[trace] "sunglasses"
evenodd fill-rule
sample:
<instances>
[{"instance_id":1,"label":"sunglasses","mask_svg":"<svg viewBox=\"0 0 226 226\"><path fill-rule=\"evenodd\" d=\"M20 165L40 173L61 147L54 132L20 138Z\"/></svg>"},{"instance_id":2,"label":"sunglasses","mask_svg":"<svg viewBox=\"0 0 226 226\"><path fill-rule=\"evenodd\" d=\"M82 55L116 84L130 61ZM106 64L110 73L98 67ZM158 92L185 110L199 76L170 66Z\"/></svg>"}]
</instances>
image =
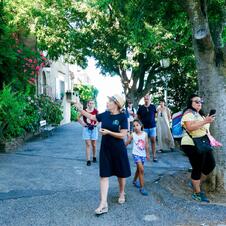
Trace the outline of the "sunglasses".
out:
<instances>
[{"instance_id":1,"label":"sunglasses","mask_svg":"<svg viewBox=\"0 0 226 226\"><path fill-rule=\"evenodd\" d=\"M197 104L201 104L205 103L201 100L196 100L192 101L195 102Z\"/></svg>"}]
</instances>

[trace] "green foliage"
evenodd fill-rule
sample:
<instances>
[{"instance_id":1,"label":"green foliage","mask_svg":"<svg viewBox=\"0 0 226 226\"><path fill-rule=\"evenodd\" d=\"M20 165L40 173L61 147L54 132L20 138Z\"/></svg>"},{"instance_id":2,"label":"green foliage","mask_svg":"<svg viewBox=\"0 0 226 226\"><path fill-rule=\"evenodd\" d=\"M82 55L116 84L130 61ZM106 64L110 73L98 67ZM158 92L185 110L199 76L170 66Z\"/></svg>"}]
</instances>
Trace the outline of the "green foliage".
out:
<instances>
[{"instance_id":1,"label":"green foliage","mask_svg":"<svg viewBox=\"0 0 226 226\"><path fill-rule=\"evenodd\" d=\"M12 36L15 31L14 27L9 24L9 15L5 10L3 6L3 1L1 1L0 4L0 16L1 14L0 21L0 75L1 79L0 84L0 89L2 89L3 85L3 81L8 82L6 83L10 82L12 78L11 78L13 74L16 74L16 69L14 65L16 65L17 61L16 53L14 49L12 48L16 43Z\"/></svg>"},{"instance_id":2,"label":"green foliage","mask_svg":"<svg viewBox=\"0 0 226 226\"><path fill-rule=\"evenodd\" d=\"M86 103L87 101L92 99L95 100L96 100L96 99L98 92L98 91L94 86L90 85L78 85L74 87L74 91L77 92L80 98L80 100L82 103Z\"/></svg>"},{"instance_id":3,"label":"green foliage","mask_svg":"<svg viewBox=\"0 0 226 226\"><path fill-rule=\"evenodd\" d=\"M38 105L41 110L40 115L41 119L42 119L46 120L48 124L52 124L59 125L61 121L63 118L61 106L61 103L58 103L54 101L49 97L44 95L42 95L38 97L37 102L38 100Z\"/></svg>"},{"instance_id":4,"label":"green foliage","mask_svg":"<svg viewBox=\"0 0 226 226\"><path fill-rule=\"evenodd\" d=\"M87 27L90 31L90 35L93 36L92 53L103 73L107 75L119 75L124 83L125 91L126 95L135 97L134 99L138 102L145 93L150 92L155 96L159 94L159 89L164 88L164 84L163 80L166 74L170 74L169 89L174 91L168 93L177 108L185 102L184 98L177 98L182 93L186 94L192 91L193 87L197 87L197 74L195 68L195 62L191 39L191 29L188 22L186 13L178 4L174 4L173 1L143 0L122 1L118 0L111 1L103 0L93 0L88 2L90 7L86 8L87 13L94 8L90 17L90 23ZM164 58L170 58L170 67L166 69L161 67L159 61ZM178 80L173 78L190 73L186 80L180 79ZM182 86L176 82L181 81L186 82L186 93ZM129 70L131 73L131 78L126 74ZM128 86L132 79L133 84ZM125 73L122 75L123 69Z\"/></svg>"},{"instance_id":5,"label":"green foliage","mask_svg":"<svg viewBox=\"0 0 226 226\"><path fill-rule=\"evenodd\" d=\"M4 80L11 80L11 77L20 74L21 78L25 78L21 66L17 68L13 66L18 64L18 53L14 46L19 44L13 35L22 31L23 35L32 34L37 37L38 47L42 50L48 50L49 58L56 59L63 54L69 62L76 62L84 68L87 64L86 56L92 56L97 60L97 64L105 75L120 75L123 83L126 95L132 95L137 102L148 91L154 94L158 94L158 87L163 88L164 84L162 80L166 73L171 75L169 83L169 97L179 109L185 97L178 98L182 93L191 92L197 88L197 75L192 44L191 28L185 10L180 1L138 0L88 0L84 1L80 0L75 1L67 0L56 1L50 0L39 0L35 1L29 0L6 0L1 2L3 19L0 24L0 72L5 75ZM211 0L206 2L208 7L208 19L213 40L223 47L226 37L225 29L221 29L223 24L225 0ZM171 64L167 69L160 67L159 61L164 58L170 58ZM81 90L80 97L83 102L94 97L87 91ZM131 72L131 78L125 74L129 71ZM179 82L185 84L186 92ZM129 81L133 79L133 84Z\"/></svg>"},{"instance_id":6,"label":"green foliage","mask_svg":"<svg viewBox=\"0 0 226 226\"><path fill-rule=\"evenodd\" d=\"M78 119L79 112L78 112L74 106L71 106L71 121L77 121Z\"/></svg>"},{"instance_id":7,"label":"green foliage","mask_svg":"<svg viewBox=\"0 0 226 226\"><path fill-rule=\"evenodd\" d=\"M46 59L43 55L36 50L36 38L29 36L30 30L28 24L30 23L29 19L29 14L24 13L30 8L22 8L27 5L29 1L25 3L27 4L16 5L23 2L21 1L1 1L0 14L1 12L0 23L0 74L1 78L0 85L1 90L3 86L3 83L7 84L11 83L15 89L25 91L28 83L35 84L36 78L41 67L45 66ZM15 82L12 84L12 80Z\"/></svg>"},{"instance_id":8,"label":"green foliage","mask_svg":"<svg viewBox=\"0 0 226 226\"><path fill-rule=\"evenodd\" d=\"M13 93L10 88L11 87L7 86L1 91L0 92L0 113L1 111L0 118L1 134L0 141L4 138L8 139L12 137L16 137L22 135L25 131L24 126L25 126L24 122L25 116L25 110L27 106L27 104L23 99L19 93Z\"/></svg>"},{"instance_id":9,"label":"green foliage","mask_svg":"<svg viewBox=\"0 0 226 226\"><path fill-rule=\"evenodd\" d=\"M226 11L225 4L225 0L209 0L207 4L208 19L210 27L211 34L214 42L217 46L218 47L223 47L226 42L226 36L225 17L225 9Z\"/></svg>"},{"instance_id":10,"label":"green foliage","mask_svg":"<svg viewBox=\"0 0 226 226\"><path fill-rule=\"evenodd\" d=\"M20 136L28 132L34 132L38 131L39 127L39 121L45 119L48 124L52 124L56 125L60 124L61 120L63 119L61 105L55 102L48 97L44 96L34 97L36 96L29 96L29 90L27 90L27 93L23 94L20 92L13 92L10 86L4 86L3 90L0 91L0 140L7 140L11 138Z\"/></svg>"},{"instance_id":11,"label":"green foliage","mask_svg":"<svg viewBox=\"0 0 226 226\"><path fill-rule=\"evenodd\" d=\"M9 12L11 25L18 27L27 28L26 31L36 36L38 43L38 48L42 50L48 50L48 58L55 60L63 55L69 62L76 62L83 67L87 66L87 62L86 57L89 51L87 44L90 39L86 32L84 32L83 27L86 22L86 14L81 10L83 7L83 3L79 1L64 0L58 1L46 0L38 0L34 1L30 0L5 0L5 10Z\"/></svg>"}]
</instances>

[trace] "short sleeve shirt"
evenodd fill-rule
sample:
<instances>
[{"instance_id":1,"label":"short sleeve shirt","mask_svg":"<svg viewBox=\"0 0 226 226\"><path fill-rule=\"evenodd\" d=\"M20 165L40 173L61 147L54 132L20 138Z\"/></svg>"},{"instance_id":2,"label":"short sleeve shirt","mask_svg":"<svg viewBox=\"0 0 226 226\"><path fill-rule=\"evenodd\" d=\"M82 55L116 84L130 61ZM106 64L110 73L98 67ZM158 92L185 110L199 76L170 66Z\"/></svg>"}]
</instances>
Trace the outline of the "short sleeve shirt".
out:
<instances>
[{"instance_id":1,"label":"short sleeve shirt","mask_svg":"<svg viewBox=\"0 0 226 226\"><path fill-rule=\"evenodd\" d=\"M118 132L122 129L128 129L128 122L127 117L125 113L121 113L114 115L109 112L110 111L106 111L100 114L97 114L96 117L98 122L102 122L102 128L110 130L114 132Z\"/></svg>"},{"instance_id":2,"label":"short sleeve shirt","mask_svg":"<svg viewBox=\"0 0 226 226\"><path fill-rule=\"evenodd\" d=\"M141 135L137 135L136 133L133 133L133 145L132 154L144 157L146 157L146 149L145 151L146 143L146 139L147 135L146 132L143 131Z\"/></svg>"},{"instance_id":3,"label":"short sleeve shirt","mask_svg":"<svg viewBox=\"0 0 226 226\"><path fill-rule=\"evenodd\" d=\"M84 116L83 117L83 121L87 124L95 125L96 123L96 121L92 120L89 119ZM89 113L93 115L97 115L98 114L98 110L96 109L95 108L92 112L88 112ZM87 111L85 109L86 113Z\"/></svg>"},{"instance_id":4,"label":"short sleeve shirt","mask_svg":"<svg viewBox=\"0 0 226 226\"><path fill-rule=\"evenodd\" d=\"M181 123L183 127L187 127L185 125L185 122L192 121L202 121L205 119L198 113L193 111L187 110L189 111L185 112L182 118ZM206 135L207 131L209 128L209 124L207 124L202 127L196 130L190 132L190 135L193 137L201 137L205 135ZM190 136L188 135L186 131L185 130L181 141L181 145L190 145L194 146L194 143Z\"/></svg>"},{"instance_id":5,"label":"short sleeve shirt","mask_svg":"<svg viewBox=\"0 0 226 226\"><path fill-rule=\"evenodd\" d=\"M146 128L152 128L156 127L155 117L156 111L157 113L155 105L151 104L147 107L143 105L141 106L140 106L137 112L137 114L142 123L145 129Z\"/></svg>"}]
</instances>

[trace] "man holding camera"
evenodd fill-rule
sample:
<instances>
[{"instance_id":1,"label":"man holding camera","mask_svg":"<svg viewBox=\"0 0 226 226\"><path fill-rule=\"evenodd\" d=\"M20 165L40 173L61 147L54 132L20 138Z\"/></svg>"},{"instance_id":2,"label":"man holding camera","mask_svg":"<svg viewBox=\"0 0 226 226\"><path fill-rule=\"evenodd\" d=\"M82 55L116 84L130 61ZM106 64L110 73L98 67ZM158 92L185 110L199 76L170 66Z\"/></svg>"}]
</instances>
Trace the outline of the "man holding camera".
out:
<instances>
[{"instance_id":1,"label":"man holding camera","mask_svg":"<svg viewBox=\"0 0 226 226\"><path fill-rule=\"evenodd\" d=\"M86 146L86 152L87 166L89 166L91 165L90 154L90 150L92 146L93 158L93 160L94 164L97 160L96 159L96 142L98 138L97 122L89 119L84 116L83 115L83 119L81 119L81 115L82 117L81 113L78 118L78 122L83 126L83 140L85 140ZM93 115L94 115L98 114L98 110L95 107L95 103L93 100L89 100L87 103L87 108L84 110Z\"/></svg>"}]
</instances>

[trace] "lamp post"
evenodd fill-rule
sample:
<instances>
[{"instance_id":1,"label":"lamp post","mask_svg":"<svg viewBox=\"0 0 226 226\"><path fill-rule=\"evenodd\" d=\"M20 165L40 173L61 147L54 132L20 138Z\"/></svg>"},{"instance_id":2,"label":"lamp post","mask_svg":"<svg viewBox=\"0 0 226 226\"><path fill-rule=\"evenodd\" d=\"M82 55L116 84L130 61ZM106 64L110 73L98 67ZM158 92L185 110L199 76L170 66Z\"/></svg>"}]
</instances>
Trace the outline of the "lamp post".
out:
<instances>
[{"instance_id":1,"label":"lamp post","mask_svg":"<svg viewBox=\"0 0 226 226\"><path fill-rule=\"evenodd\" d=\"M164 93L164 98L166 103L166 107L168 103L168 93L167 95L168 91L168 86L169 76L170 76L169 74L165 74L163 78L162 79L165 84ZM160 62L161 67L166 68L168 68L170 64L170 62L169 58L165 58L167 59L161 59Z\"/></svg>"}]
</instances>

